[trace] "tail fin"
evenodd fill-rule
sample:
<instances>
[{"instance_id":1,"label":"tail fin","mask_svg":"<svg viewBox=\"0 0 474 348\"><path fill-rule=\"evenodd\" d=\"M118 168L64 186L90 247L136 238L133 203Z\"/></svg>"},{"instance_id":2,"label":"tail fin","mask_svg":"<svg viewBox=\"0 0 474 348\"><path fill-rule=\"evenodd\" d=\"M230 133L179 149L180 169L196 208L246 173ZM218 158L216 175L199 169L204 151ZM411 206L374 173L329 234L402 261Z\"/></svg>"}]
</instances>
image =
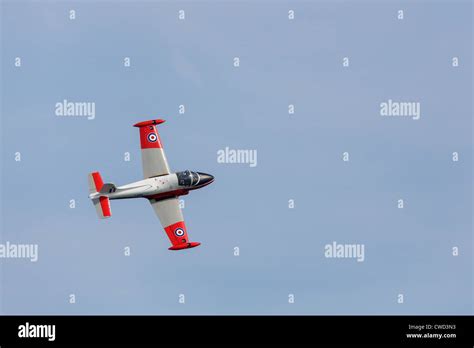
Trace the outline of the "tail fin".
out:
<instances>
[{"instance_id":1,"label":"tail fin","mask_svg":"<svg viewBox=\"0 0 474 348\"><path fill-rule=\"evenodd\" d=\"M112 183L105 183L99 191L100 194L106 194L115 192L117 190L116 186Z\"/></svg>"},{"instance_id":2,"label":"tail fin","mask_svg":"<svg viewBox=\"0 0 474 348\"><path fill-rule=\"evenodd\" d=\"M99 196L99 197L91 199L96 209L99 218L107 218L111 216L110 202L108 197L103 196ZM104 184L99 172L93 172L88 175L89 189L89 193L92 194L100 192L104 185Z\"/></svg>"}]
</instances>

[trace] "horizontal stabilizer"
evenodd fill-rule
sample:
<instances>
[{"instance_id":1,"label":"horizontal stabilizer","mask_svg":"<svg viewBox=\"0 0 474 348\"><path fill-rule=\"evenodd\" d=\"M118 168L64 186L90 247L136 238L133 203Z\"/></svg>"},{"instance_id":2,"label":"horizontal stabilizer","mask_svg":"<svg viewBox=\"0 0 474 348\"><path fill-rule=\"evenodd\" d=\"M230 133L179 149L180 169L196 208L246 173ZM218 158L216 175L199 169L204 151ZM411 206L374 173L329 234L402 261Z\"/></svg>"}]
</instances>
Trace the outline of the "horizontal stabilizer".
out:
<instances>
[{"instance_id":1,"label":"horizontal stabilizer","mask_svg":"<svg viewBox=\"0 0 474 348\"><path fill-rule=\"evenodd\" d=\"M111 217L111 211L109 198L102 196L92 200L97 212L98 217L102 219L108 218Z\"/></svg>"},{"instance_id":2,"label":"horizontal stabilizer","mask_svg":"<svg viewBox=\"0 0 474 348\"><path fill-rule=\"evenodd\" d=\"M91 194L100 191L103 185L103 182L101 176L99 172L93 172L88 175L88 179L89 193Z\"/></svg>"}]
</instances>

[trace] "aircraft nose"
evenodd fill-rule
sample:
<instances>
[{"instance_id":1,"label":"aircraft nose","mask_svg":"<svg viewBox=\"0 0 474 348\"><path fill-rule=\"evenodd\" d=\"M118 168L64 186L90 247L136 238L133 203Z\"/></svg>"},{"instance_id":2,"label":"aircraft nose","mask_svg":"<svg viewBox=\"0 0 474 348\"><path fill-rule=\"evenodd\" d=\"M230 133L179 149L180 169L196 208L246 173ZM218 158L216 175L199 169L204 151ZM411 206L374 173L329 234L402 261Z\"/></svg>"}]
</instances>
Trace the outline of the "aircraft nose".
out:
<instances>
[{"instance_id":1,"label":"aircraft nose","mask_svg":"<svg viewBox=\"0 0 474 348\"><path fill-rule=\"evenodd\" d=\"M210 175L210 174L198 172L199 176L200 176L200 180L198 185L201 186L207 185L213 182L214 180L214 176Z\"/></svg>"}]
</instances>

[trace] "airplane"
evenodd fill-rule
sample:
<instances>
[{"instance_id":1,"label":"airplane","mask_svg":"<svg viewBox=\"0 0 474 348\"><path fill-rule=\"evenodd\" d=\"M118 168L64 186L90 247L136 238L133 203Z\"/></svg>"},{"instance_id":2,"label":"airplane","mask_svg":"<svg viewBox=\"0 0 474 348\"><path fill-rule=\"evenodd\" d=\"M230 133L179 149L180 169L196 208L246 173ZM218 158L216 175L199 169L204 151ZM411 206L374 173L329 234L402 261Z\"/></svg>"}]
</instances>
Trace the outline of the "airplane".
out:
<instances>
[{"instance_id":1,"label":"airplane","mask_svg":"<svg viewBox=\"0 0 474 348\"><path fill-rule=\"evenodd\" d=\"M145 198L149 200L165 231L172 245L168 250L181 250L199 246L200 242L190 242L188 236L182 212L179 205L178 196L187 195L190 191L202 188L212 183L214 179L213 175L188 170L174 173L170 170L157 129L157 125L164 123L164 119L156 119L137 123L133 126L139 128L142 163L144 179L136 182L121 186L117 186L112 183L104 183L99 172L88 173L89 196L95 207L99 218L109 218L111 215L110 200L134 198Z\"/></svg>"}]
</instances>

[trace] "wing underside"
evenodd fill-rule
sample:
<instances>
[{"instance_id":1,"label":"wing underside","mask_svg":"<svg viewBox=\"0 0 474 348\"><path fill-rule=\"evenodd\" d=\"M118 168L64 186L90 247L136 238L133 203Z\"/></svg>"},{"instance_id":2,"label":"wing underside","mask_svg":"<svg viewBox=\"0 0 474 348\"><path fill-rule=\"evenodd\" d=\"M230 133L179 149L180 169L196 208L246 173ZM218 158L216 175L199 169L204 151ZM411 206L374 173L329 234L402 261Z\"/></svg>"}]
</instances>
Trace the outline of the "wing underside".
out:
<instances>
[{"instance_id":1,"label":"wing underside","mask_svg":"<svg viewBox=\"0 0 474 348\"><path fill-rule=\"evenodd\" d=\"M140 141L142 156L143 173L145 178L163 175L170 174L170 170L167 161L156 126L164 122L164 120L158 119L138 123L133 126L140 128ZM200 243L189 241L184 220L179 203L178 197L173 197L160 200L150 199L150 202L164 229L172 245L169 250L177 250L191 248L200 245Z\"/></svg>"},{"instance_id":2,"label":"wing underside","mask_svg":"<svg viewBox=\"0 0 474 348\"><path fill-rule=\"evenodd\" d=\"M190 242L187 233L181 209L179 205L178 197L175 197L162 200L157 200L151 199L150 202L164 229L172 245L169 249L172 250L191 248L199 245L201 243Z\"/></svg>"},{"instance_id":3,"label":"wing underside","mask_svg":"<svg viewBox=\"0 0 474 348\"><path fill-rule=\"evenodd\" d=\"M134 126L139 128L143 171L144 178L169 174L170 171L166 157L157 129L156 125L163 123L165 120L152 120L135 124Z\"/></svg>"}]
</instances>

